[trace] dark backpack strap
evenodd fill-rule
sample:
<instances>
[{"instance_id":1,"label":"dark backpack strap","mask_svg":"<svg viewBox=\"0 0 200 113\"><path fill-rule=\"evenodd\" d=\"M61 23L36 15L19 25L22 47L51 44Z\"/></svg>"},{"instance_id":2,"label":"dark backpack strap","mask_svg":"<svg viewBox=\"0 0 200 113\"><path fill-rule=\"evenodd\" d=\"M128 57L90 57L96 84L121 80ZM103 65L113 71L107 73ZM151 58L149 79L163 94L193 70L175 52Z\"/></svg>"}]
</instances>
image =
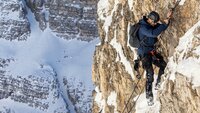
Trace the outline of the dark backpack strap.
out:
<instances>
[{"instance_id":1,"label":"dark backpack strap","mask_svg":"<svg viewBox=\"0 0 200 113\"><path fill-rule=\"evenodd\" d=\"M129 44L133 47L134 47L138 48L140 44L140 40L138 36L138 31L140 27L140 23L135 23L137 24L132 25L129 32L130 39L129 40Z\"/></svg>"}]
</instances>

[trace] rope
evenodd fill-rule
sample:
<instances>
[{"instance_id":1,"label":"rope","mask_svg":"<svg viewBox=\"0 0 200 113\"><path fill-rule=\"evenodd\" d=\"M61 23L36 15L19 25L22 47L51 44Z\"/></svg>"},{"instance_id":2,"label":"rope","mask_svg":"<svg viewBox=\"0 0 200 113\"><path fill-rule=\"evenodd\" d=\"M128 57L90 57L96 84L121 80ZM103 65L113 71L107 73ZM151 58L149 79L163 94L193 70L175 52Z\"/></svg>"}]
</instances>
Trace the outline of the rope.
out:
<instances>
[{"instance_id":1,"label":"rope","mask_svg":"<svg viewBox=\"0 0 200 113\"><path fill-rule=\"evenodd\" d=\"M145 84L142 89L142 90L140 90L139 96L137 98L131 108L128 113L130 113L132 109L135 105L139 98L142 93L143 90L144 90L145 86Z\"/></svg>"},{"instance_id":2,"label":"rope","mask_svg":"<svg viewBox=\"0 0 200 113\"><path fill-rule=\"evenodd\" d=\"M125 106L125 108L124 108L122 113L124 113L125 109L126 109L129 102L132 97L134 92L135 92L135 89L141 79L139 79L136 84L132 92L130 97L129 97L128 101Z\"/></svg>"}]
</instances>

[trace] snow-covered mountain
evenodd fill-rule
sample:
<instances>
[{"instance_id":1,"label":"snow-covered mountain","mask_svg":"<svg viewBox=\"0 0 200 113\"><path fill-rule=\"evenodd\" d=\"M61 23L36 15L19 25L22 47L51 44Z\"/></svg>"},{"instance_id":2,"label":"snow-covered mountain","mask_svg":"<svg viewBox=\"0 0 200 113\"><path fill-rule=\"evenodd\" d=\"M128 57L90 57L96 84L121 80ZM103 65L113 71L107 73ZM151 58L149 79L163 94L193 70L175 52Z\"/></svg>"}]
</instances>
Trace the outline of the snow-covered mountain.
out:
<instances>
[{"instance_id":1,"label":"snow-covered mountain","mask_svg":"<svg viewBox=\"0 0 200 113\"><path fill-rule=\"evenodd\" d=\"M96 6L97 4L95 0L25 0L28 6L34 14L36 18L36 19L39 23L40 29L43 30L47 28L48 26L56 35L57 36L66 39L74 39L74 38L86 41L88 41L92 40L98 36L98 32L97 28L96 19L97 14L96 11Z\"/></svg>"},{"instance_id":2,"label":"snow-covered mountain","mask_svg":"<svg viewBox=\"0 0 200 113\"><path fill-rule=\"evenodd\" d=\"M163 55L168 63L164 76L162 78L162 88L158 91L153 90L155 104L152 106L147 106L144 89L146 79L144 70L141 67L140 71L144 75L140 81L135 77L135 73L133 69L133 61L137 57L135 49L128 44L129 36L128 36L130 25L135 23L143 16L154 10L160 13L161 19L165 17L168 10L173 7L176 0L163 1L121 0L98 0L98 5L96 0L2 0L0 3L0 66L0 112L5 113L19 113L23 112L36 113L133 113L199 113L200 92L199 71L200 64L199 55L200 50L199 46L200 22L200 0L182 0L174 13L174 18L169 27L161 36L158 44L159 50ZM97 30L96 17L98 22L98 34ZM155 68L155 78L157 73L157 68ZM97 38L99 33L100 43Z\"/></svg>"},{"instance_id":3,"label":"snow-covered mountain","mask_svg":"<svg viewBox=\"0 0 200 113\"><path fill-rule=\"evenodd\" d=\"M7 40L26 40L28 36L30 33L30 25L26 17L25 11L23 3L18 1L19 0L3 0L5 1L0 1L0 11L1 9L0 16L0 38L3 38Z\"/></svg>"},{"instance_id":4,"label":"snow-covered mountain","mask_svg":"<svg viewBox=\"0 0 200 113\"><path fill-rule=\"evenodd\" d=\"M144 89L146 81L145 71L143 70L141 65L140 71L143 76L140 81L136 78L133 66L133 62L137 57L135 48L131 47L128 42L129 38L128 34L129 34L130 25L134 24L139 21L142 17L148 14L153 10L159 12L161 19L167 18L165 17L170 8L173 8L177 0L170 0L166 1L162 0L158 1L138 0L129 0L125 1L121 0L98 0L98 19L99 34L101 42L96 48L94 57L92 78L96 86L94 93L93 113L98 113L199 113L200 109L199 105L200 99L200 87L199 76L200 72L199 70L200 62L199 56L200 34L199 30L200 14L200 0L181 0L173 15L174 16L167 30L160 35L157 47L159 52L161 52L168 64L162 79L162 88L158 91L153 90L155 104L152 106L148 106L145 96L145 91ZM158 70L155 66L155 75L154 80L156 80ZM154 88L155 83L153 85Z\"/></svg>"},{"instance_id":5,"label":"snow-covered mountain","mask_svg":"<svg viewBox=\"0 0 200 113\"><path fill-rule=\"evenodd\" d=\"M0 2L0 24L1 22L0 31L1 36L0 43L0 112L3 113L76 113L91 113L92 103L92 92L94 88L93 86L91 74L92 57L96 44L100 41L96 38L96 34L88 36L88 39L83 39L88 35L82 36L79 33L74 35L68 40L61 38L57 34L67 35L65 33L59 32L61 30L56 30L51 26L59 20L52 21L54 20L47 19L45 29L41 29L41 24L35 15L35 10L31 10L25 3L32 2L37 3L40 1L34 0L4 0ZM51 12L53 7L60 7L55 5L60 1L44 0L49 4L54 6L48 6L51 14L44 16L50 18L65 19L60 16L52 15ZM93 25L93 30L95 30L96 23L94 19L91 23L85 17L86 23L84 24ZM62 26L65 28L61 31L67 31L66 27L70 27L65 23L63 23L55 26ZM80 8L81 12L85 7L81 3ZM91 18L96 16L94 15L91 14ZM86 41L77 40L79 38ZM67 5L66 3L62 2L63 5ZM47 10L43 11L48 14ZM86 8L90 9L87 5ZM77 2L72 4L78 4ZM56 12L59 9L55 9Z\"/></svg>"}]
</instances>

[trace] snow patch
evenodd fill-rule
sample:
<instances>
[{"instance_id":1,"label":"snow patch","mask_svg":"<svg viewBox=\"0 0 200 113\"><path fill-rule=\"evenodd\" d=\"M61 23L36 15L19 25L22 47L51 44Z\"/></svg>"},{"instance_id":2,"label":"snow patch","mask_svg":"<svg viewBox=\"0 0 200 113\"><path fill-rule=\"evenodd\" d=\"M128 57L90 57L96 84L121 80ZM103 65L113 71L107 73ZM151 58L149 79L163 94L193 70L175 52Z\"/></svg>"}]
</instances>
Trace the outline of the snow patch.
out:
<instances>
[{"instance_id":1,"label":"snow patch","mask_svg":"<svg viewBox=\"0 0 200 113\"><path fill-rule=\"evenodd\" d=\"M94 99L98 106L100 108L99 113L105 113L105 109L106 101L107 100L103 99L102 93L100 91L98 85L95 89L96 93L95 99ZM108 95L107 104L110 106L114 106L114 113L118 113L117 110L117 101L116 103L117 96L116 92L111 92L109 96Z\"/></svg>"},{"instance_id":2,"label":"snow patch","mask_svg":"<svg viewBox=\"0 0 200 113\"><path fill-rule=\"evenodd\" d=\"M25 112L29 113L33 113L33 111L38 113L42 113L41 110L30 107L23 107L27 105L23 103L17 103L17 104L12 100L9 98L6 99L1 99L0 109L1 113L7 113L9 111L11 113L21 113Z\"/></svg>"},{"instance_id":3,"label":"snow patch","mask_svg":"<svg viewBox=\"0 0 200 113\"><path fill-rule=\"evenodd\" d=\"M116 58L116 62L120 60L121 63L122 61L122 63L125 67L126 71L130 74L133 80L135 79L133 72L133 70L130 63L125 56L123 52L121 44L118 43L116 39L116 30L115 32L115 37L111 40L110 44L115 48L118 54L116 55L119 57Z\"/></svg>"},{"instance_id":4,"label":"snow patch","mask_svg":"<svg viewBox=\"0 0 200 113\"><path fill-rule=\"evenodd\" d=\"M98 10L99 19L101 20L105 20L103 27L105 31L106 35L105 40L106 43L108 41L109 29L110 25L111 25L114 12L118 9L119 0L115 0L114 8L112 10L110 15L108 17L109 11L109 7L110 9L108 0L107 1L101 0L98 2L98 7L99 5ZM106 3L109 5L105 5L105 1Z\"/></svg>"},{"instance_id":5,"label":"snow patch","mask_svg":"<svg viewBox=\"0 0 200 113\"><path fill-rule=\"evenodd\" d=\"M193 49L193 45L192 41L196 38L193 33L196 28L200 26L200 21L193 26L193 27L188 30L182 38L180 38L179 44L176 49L176 51L173 57L172 56L169 60L168 67L170 72L171 71L170 77L168 77L172 80L175 80L175 73L178 72L182 74L192 80L193 87L194 86L200 86L200 82L196 80L198 80L200 79L199 75L200 63L199 58L196 58L191 56L187 56L188 53L191 52L194 54L195 52L198 56L200 51L200 46L195 47L194 51Z\"/></svg>"},{"instance_id":6,"label":"snow patch","mask_svg":"<svg viewBox=\"0 0 200 113\"><path fill-rule=\"evenodd\" d=\"M6 21L13 20L18 20L16 21L24 20L24 19L20 17L20 12L21 10L22 12L22 8L20 8L21 3L21 2L17 0L13 0L11 1L5 1L7 2L3 1L2 4L0 1L0 9L1 7L0 11L1 9L0 16L0 20ZM15 4L17 6L10 8L8 11L8 7L9 8L11 4ZM14 9L15 8L19 8L18 10ZM19 9L20 11L18 11Z\"/></svg>"},{"instance_id":7,"label":"snow patch","mask_svg":"<svg viewBox=\"0 0 200 113\"><path fill-rule=\"evenodd\" d=\"M95 89L96 93L95 99L94 99L100 109L99 113L101 113L102 110L102 113L105 113L105 106L106 102L105 99L103 99L102 93L100 91L98 85Z\"/></svg>"},{"instance_id":8,"label":"snow patch","mask_svg":"<svg viewBox=\"0 0 200 113\"><path fill-rule=\"evenodd\" d=\"M185 1L186 0L181 0L179 4L180 5L184 5Z\"/></svg>"},{"instance_id":9,"label":"snow patch","mask_svg":"<svg viewBox=\"0 0 200 113\"><path fill-rule=\"evenodd\" d=\"M135 0L128 0L129 9L131 10L133 7L133 1Z\"/></svg>"},{"instance_id":10,"label":"snow patch","mask_svg":"<svg viewBox=\"0 0 200 113\"><path fill-rule=\"evenodd\" d=\"M198 59L191 58L184 60L180 62L179 63L177 66L177 72L181 73L182 74L187 77L192 79L193 87L198 86L200 86L200 81L199 83L200 78L199 74L200 64L200 60Z\"/></svg>"},{"instance_id":11,"label":"snow patch","mask_svg":"<svg viewBox=\"0 0 200 113\"><path fill-rule=\"evenodd\" d=\"M118 113L117 110L117 101L116 103L117 96L116 92L111 92L109 96L108 97L107 104L110 106L114 106L114 113Z\"/></svg>"},{"instance_id":12,"label":"snow patch","mask_svg":"<svg viewBox=\"0 0 200 113\"><path fill-rule=\"evenodd\" d=\"M171 70L171 73L169 77L170 80L174 81L175 79L175 73L177 69L176 65L178 65L173 61L173 57L170 57L169 60L168 64L167 65L167 66L169 70L170 72Z\"/></svg>"},{"instance_id":13,"label":"snow patch","mask_svg":"<svg viewBox=\"0 0 200 113\"><path fill-rule=\"evenodd\" d=\"M135 110L136 108L136 113L159 113L160 109L160 105L161 105L159 101L159 100L156 99L157 95L157 90L154 90L154 85L156 81L154 81L153 86L154 103L154 105L152 106L148 106L146 97L146 93L145 92L140 95L136 96L134 99L135 102L136 100L136 105ZM144 85L143 87L145 87ZM138 101L137 99L138 97Z\"/></svg>"},{"instance_id":14,"label":"snow patch","mask_svg":"<svg viewBox=\"0 0 200 113\"><path fill-rule=\"evenodd\" d=\"M118 8L119 0L115 0L114 3L115 1L114 7L111 12L109 16L107 16L109 12L109 1L107 0L100 0L98 3L98 12L97 10L99 17L100 20L104 20L105 21L103 27L105 31L106 35L105 40L105 42L108 41L109 31L109 27L111 26L112 22L113 15L114 13ZM110 44L116 49L118 54L116 60L117 61L121 60L121 61L124 65L126 69L133 79L134 79L133 71L131 65L129 61L127 61L127 59L124 54L121 46L118 42L117 44L116 35L116 30L115 33L115 37L111 40Z\"/></svg>"},{"instance_id":15,"label":"snow patch","mask_svg":"<svg viewBox=\"0 0 200 113\"><path fill-rule=\"evenodd\" d=\"M106 34L105 41L106 43L108 40L109 28L112 22L112 15L111 15L107 17L106 17L105 21L104 26L103 26Z\"/></svg>"},{"instance_id":16,"label":"snow patch","mask_svg":"<svg viewBox=\"0 0 200 113\"><path fill-rule=\"evenodd\" d=\"M197 50L193 51L198 55L200 56L200 46L199 46L195 48Z\"/></svg>"},{"instance_id":17,"label":"snow patch","mask_svg":"<svg viewBox=\"0 0 200 113\"><path fill-rule=\"evenodd\" d=\"M97 7L97 12L100 20L105 20L106 18L105 19L106 14L104 13L108 12L109 8L109 4L110 5L108 0L100 0L97 5L98 9Z\"/></svg>"}]
</instances>

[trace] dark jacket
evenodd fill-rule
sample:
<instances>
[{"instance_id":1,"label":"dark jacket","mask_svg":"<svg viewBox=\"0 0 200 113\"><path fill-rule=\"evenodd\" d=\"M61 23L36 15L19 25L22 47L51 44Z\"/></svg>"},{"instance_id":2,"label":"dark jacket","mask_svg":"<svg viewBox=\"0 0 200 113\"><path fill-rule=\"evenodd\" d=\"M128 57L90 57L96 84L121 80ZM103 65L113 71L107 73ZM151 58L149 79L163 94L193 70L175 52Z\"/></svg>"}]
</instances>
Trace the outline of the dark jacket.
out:
<instances>
[{"instance_id":1,"label":"dark jacket","mask_svg":"<svg viewBox=\"0 0 200 113\"><path fill-rule=\"evenodd\" d=\"M138 35L141 42L139 47L138 50L138 54L141 56L145 56L143 55L147 54L154 49L154 45L156 42L157 41L157 37L162 31L166 30L169 24L159 24L159 23L155 26L154 27L149 24L148 25L147 19L144 15L143 20L142 18L139 22L140 24L140 28L138 32Z\"/></svg>"}]
</instances>

